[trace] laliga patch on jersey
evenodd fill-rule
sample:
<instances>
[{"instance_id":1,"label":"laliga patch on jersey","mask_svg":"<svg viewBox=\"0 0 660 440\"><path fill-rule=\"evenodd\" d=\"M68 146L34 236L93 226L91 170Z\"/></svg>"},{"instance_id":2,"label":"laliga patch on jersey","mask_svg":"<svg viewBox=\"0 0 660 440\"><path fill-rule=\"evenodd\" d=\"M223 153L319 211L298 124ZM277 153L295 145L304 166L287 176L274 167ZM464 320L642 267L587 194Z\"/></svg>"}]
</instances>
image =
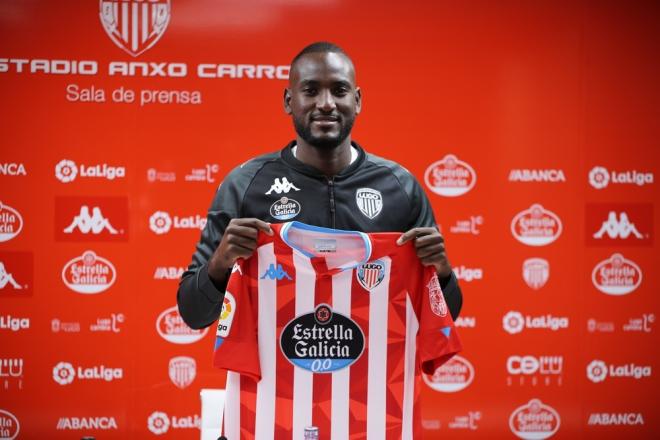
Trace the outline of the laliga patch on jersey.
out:
<instances>
[{"instance_id":1,"label":"laliga patch on jersey","mask_svg":"<svg viewBox=\"0 0 660 440\"><path fill-rule=\"evenodd\" d=\"M427 286L431 308L434 314L442 317L447 316L448 308L443 295L441 289L438 278L436 274L434 274Z\"/></svg>"},{"instance_id":2,"label":"laliga patch on jersey","mask_svg":"<svg viewBox=\"0 0 660 440\"><path fill-rule=\"evenodd\" d=\"M381 213L383 206L383 200L381 192L370 188L361 188L356 191L356 202L359 209L362 213L364 215L370 219L373 219Z\"/></svg>"},{"instance_id":3,"label":"laliga patch on jersey","mask_svg":"<svg viewBox=\"0 0 660 440\"><path fill-rule=\"evenodd\" d=\"M365 341L364 334L355 321L341 314L334 312L328 304L319 304L313 312L296 317L287 324L280 335L280 348L285 357L295 366L316 373L331 373L349 366L358 360L364 351Z\"/></svg>"},{"instance_id":4,"label":"laliga patch on jersey","mask_svg":"<svg viewBox=\"0 0 660 440\"><path fill-rule=\"evenodd\" d=\"M379 285L385 277L385 264L379 260L375 260L358 266L356 273L357 280L361 286L370 291Z\"/></svg>"},{"instance_id":5,"label":"laliga patch on jersey","mask_svg":"<svg viewBox=\"0 0 660 440\"><path fill-rule=\"evenodd\" d=\"M230 331L233 319L236 312L236 302L232 294L228 291L226 291L218 323L216 335L223 338L228 336Z\"/></svg>"}]
</instances>

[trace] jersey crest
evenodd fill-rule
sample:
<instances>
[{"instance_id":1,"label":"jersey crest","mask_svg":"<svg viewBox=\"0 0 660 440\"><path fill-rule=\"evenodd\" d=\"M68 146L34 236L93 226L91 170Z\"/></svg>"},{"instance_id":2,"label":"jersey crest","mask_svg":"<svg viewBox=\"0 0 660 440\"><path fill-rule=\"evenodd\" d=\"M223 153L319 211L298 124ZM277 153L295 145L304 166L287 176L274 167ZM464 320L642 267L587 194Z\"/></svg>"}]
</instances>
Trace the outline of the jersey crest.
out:
<instances>
[{"instance_id":1,"label":"jersey crest","mask_svg":"<svg viewBox=\"0 0 660 440\"><path fill-rule=\"evenodd\" d=\"M375 260L358 266L356 272L356 276L359 283L365 289L370 291L379 285L385 277L385 264L379 260Z\"/></svg>"}]
</instances>

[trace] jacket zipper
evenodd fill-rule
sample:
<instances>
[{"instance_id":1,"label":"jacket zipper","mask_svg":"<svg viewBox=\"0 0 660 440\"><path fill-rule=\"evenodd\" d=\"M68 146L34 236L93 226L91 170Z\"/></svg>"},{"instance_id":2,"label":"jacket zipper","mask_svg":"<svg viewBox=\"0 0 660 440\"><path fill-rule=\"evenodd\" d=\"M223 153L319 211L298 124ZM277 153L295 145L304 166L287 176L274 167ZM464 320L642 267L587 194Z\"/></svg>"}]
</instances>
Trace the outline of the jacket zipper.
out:
<instances>
[{"instance_id":1,"label":"jacket zipper","mask_svg":"<svg viewBox=\"0 0 660 440\"><path fill-rule=\"evenodd\" d=\"M328 181L328 187L330 207L331 221L331 226L334 230L336 227L336 214L335 203L334 182L334 178L330 178Z\"/></svg>"}]
</instances>

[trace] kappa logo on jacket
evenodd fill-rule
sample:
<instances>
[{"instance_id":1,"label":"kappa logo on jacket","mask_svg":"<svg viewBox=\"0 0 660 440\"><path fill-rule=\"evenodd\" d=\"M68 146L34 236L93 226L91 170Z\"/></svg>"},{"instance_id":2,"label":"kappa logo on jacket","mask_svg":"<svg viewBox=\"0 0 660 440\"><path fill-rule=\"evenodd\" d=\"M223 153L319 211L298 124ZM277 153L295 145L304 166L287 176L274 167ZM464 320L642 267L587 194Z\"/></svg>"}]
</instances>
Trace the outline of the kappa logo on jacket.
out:
<instances>
[{"instance_id":1,"label":"kappa logo on jacket","mask_svg":"<svg viewBox=\"0 0 660 440\"><path fill-rule=\"evenodd\" d=\"M270 195L274 191L276 194L289 193L293 188L296 192L301 190L292 183L285 177L280 178L275 178L273 183L270 188L265 194Z\"/></svg>"}]
</instances>

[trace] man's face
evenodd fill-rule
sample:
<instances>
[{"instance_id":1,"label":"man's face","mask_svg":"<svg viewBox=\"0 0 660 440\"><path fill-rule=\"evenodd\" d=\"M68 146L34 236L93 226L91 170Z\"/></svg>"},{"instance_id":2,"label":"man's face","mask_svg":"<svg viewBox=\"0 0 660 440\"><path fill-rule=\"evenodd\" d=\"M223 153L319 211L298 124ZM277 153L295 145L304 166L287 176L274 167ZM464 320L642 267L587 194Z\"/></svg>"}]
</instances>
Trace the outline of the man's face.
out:
<instances>
[{"instance_id":1,"label":"man's face","mask_svg":"<svg viewBox=\"0 0 660 440\"><path fill-rule=\"evenodd\" d=\"M361 91L355 85L355 73L352 63L342 54L330 52L328 53L312 53L304 55L292 66L289 79L289 88L285 90L284 103L286 112L292 116L296 132L301 139L313 146L321 148L335 148L349 136L356 116L361 110Z\"/></svg>"}]
</instances>

